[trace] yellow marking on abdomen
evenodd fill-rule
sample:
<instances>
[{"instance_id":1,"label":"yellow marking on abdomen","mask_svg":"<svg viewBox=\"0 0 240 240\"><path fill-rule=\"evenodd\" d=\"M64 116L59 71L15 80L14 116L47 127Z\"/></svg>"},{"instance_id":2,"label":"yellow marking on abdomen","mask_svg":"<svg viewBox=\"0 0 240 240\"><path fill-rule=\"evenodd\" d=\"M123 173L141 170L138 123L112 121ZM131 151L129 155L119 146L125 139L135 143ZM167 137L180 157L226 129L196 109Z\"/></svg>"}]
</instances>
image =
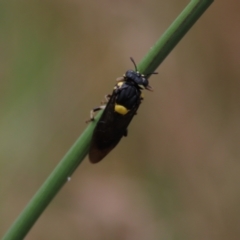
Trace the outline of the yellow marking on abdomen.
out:
<instances>
[{"instance_id":1,"label":"yellow marking on abdomen","mask_svg":"<svg viewBox=\"0 0 240 240\"><path fill-rule=\"evenodd\" d=\"M115 110L114 108L115 112L116 112L122 115L123 115L127 114L129 110L123 106L121 105L115 104Z\"/></svg>"}]
</instances>

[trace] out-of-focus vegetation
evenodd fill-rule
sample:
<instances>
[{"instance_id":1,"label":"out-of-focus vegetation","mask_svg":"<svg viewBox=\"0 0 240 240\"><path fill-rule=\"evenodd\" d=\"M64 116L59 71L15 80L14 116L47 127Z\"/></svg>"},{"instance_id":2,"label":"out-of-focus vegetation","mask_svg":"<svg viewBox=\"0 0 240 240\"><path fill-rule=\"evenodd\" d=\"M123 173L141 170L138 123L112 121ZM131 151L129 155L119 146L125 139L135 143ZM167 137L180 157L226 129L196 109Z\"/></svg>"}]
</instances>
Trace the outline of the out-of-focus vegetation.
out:
<instances>
[{"instance_id":1,"label":"out-of-focus vegetation","mask_svg":"<svg viewBox=\"0 0 240 240\"><path fill-rule=\"evenodd\" d=\"M175 240L186 239L203 240L239 239L240 165L240 71L238 65L240 61L239 45L240 41L240 4L238 0L217 0L212 5L158 69L159 75L153 76L150 81L155 90L153 93L146 92L144 101L129 129L129 135L100 164L92 165L86 159L33 227L26 239L82 239L97 240L102 239ZM98 105L106 93L110 93L117 77L121 76L125 70L133 67L128 57L132 56L138 62L186 5L188 1L173 0L169 1L63 1L46 0L42 1L17 0L0 2L0 117L0 236L2 236L42 183L83 130L91 108Z\"/></svg>"}]
</instances>

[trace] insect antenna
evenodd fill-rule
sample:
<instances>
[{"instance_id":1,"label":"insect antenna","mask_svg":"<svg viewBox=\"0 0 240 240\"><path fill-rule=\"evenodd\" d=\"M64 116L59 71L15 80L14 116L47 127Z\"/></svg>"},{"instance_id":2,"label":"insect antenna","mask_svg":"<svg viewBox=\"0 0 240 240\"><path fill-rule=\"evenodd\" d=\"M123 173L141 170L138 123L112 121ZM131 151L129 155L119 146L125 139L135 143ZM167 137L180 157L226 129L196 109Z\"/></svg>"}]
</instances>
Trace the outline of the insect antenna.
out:
<instances>
[{"instance_id":1,"label":"insect antenna","mask_svg":"<svg viewBox=\"0 0 240 240\"><path fill-rule=\"evenodd\" d=\"M133 58L131 56L130 59L133 63L135 68L135 71L138 72L137 66ZM153 72L151 73L150 73L143 75L147 78L154 74L158 74L158 72Z\"/></svg>"},{"instance_id":2,"label":"insect antenna","mask_svg":"<svg viewBox=\"0 0 240 240\"><path fill-rule=\"evenodd\" d=\"M130 59L133 63L135 67L135 70L137 73L138 69L137 71L137 66L133 58L131 56Z\"/></svg>"},{"instance_id":3,"label":"insect antenna","mask_svg":"<svg viewBox=\"0 0 240 240\"><path fill-rule=\"evenodd\" d=\"M158 74L158 72L152 72L154 73L149 73L144 76L147 78L154 74Z\"/></svg>"}]
</instances>

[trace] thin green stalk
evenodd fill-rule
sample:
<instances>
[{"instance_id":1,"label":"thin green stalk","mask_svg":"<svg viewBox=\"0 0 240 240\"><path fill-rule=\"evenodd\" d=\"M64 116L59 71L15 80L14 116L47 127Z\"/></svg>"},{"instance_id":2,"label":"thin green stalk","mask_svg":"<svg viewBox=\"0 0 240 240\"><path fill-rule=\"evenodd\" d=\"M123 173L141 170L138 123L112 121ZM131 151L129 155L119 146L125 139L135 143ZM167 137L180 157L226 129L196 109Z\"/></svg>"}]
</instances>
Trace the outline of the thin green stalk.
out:
<instances>
[{"instance_id":1,"label":"thin green stalk","mask_svg":"<svg viewBox=\"0 0 240 240\"><path fill-rule=\"evenodd\" d=\"M87 155L92 134L97 121L95 121L89 125L84 132L59 163L55 169L40 188L10 228L3 238L3 240L19 240L24 238L36 221L54 197L67 181L72 174L85 157ZM152 48L139 65L138 70L144 74L154 72L155 70L181 39L199 18L214 0L192 0ZM98 120L101 114L97 115L96 120Z\"/></svg>"},{"instance_id":2,"label":"thin green stalk","mask_svg":"<svg viewBox=\"0 0 240 240\"><path fill-rule=\"evenodd\" d=\"M206 10L211 4L215 0L192 0L185 8L181 13L165 32L161 37L150 50L138 66L138 70L143 74L148 74L154 72L157 68L172 50L188 31Z\"/></svg>"}]
</instances>

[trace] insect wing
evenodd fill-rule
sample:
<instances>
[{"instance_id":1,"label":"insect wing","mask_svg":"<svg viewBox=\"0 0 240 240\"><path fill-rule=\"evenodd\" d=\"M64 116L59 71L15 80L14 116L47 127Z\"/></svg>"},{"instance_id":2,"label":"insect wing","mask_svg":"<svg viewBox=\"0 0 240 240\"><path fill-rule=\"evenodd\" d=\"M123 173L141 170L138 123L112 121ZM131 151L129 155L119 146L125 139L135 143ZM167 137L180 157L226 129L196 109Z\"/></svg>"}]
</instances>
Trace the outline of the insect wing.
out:
<instances>
[{"instance_id":1,"label":"insect wing","mask_svg":"<svg viewBox=\"0 0 240 240\"><path fill-rule=\"evenodd\" d=\"M92 163L96 163L103 159L119 142L124 135L126 134L127 128L132 119L136 112L140 104L140 99L132 109L126 114L122 115L114 111L117 94L115 90L114 90L110 99L93 133L92 139L89 152L89 158Z\"/></svg>"}]
</instances>

